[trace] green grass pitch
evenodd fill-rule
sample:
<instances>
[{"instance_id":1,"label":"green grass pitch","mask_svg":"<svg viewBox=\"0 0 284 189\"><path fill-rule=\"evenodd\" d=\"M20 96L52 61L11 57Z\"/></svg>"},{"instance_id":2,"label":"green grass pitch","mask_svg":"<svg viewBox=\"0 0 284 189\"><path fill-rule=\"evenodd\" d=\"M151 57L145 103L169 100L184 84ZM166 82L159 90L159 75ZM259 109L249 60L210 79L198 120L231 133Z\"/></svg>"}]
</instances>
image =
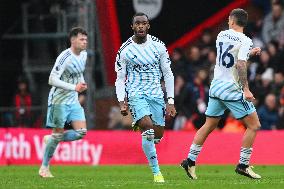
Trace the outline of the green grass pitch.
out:
<instances>
[{"instance_id":1,"label":"green grass pitch","mask_svg":"<svg viewBox=\"0 0 284 189\"><path fill-rule=\"evenodd\" d=\"M131 166L53 166L51 170L55 178L49 179L43 179L38 176L38 166L6 166L0 167L0 188L7 189L13 188L18 189L34 189L38 188L51 189L61 189L92 188L103 189L107 188L144 189L148 189L152 188L159 189L183 189L187 188L202 189L253 189L284 189L284 166L256 166L254 170L262 176L263 178L259 180L254 180L238 175L234 172L234 166L220 166L203 165L197 167L197 172L198 180L189 180L185 174L184 170L177 166L161 166L161 170L164 176L166 182L162 184L157 184L153 183L153 178L149 167L145 165L135 165Z\"/></svg>"}]
</instances>

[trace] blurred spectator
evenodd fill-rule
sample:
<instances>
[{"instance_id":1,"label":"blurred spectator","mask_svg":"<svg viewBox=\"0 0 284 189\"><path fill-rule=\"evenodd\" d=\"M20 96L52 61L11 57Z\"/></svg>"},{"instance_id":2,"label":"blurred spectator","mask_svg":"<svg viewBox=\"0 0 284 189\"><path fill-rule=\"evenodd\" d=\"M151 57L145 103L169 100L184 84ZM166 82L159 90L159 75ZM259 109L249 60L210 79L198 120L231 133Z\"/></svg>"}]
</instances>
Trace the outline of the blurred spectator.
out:
<instances>
[{"instance_id":1,"label":"blurred spectator","mask_svg":"<svg viewBox=\"0 0 284 189\"><path fill-rule=\"evenodd\" d=\"M181 107L180 113L185 116L195 125L196 128L200 128L202 125L205 119L205 117L204 113L206 109L207 100L208 96L208 86L204 85L204 83L206 80L208 76L207 72L204 70L198 70L196 74L193 83L189 82L187 83L182 92L179 103L182 103L178 106Z\"/></svg>"},{"instance_id":2,"label":"blurred spectator","mask_svg":"<svg viewBox=\"0 0 284 189\"><path fill-rule=\"evenodd\" d=\"M279 65L282 65L280 64L279 63L284 60L282 60L281 51L279 51L279 47L278 42L274 41L272 41L267 44L267 49L270 56L270 60L271 64L270 66L275 70L278 70L279 69Z\"/></svg>"},{"instance_id":3,"label":"blurred spectator","mask_svg":"<svg viewBox=\"0 0 284 189\"><path fill-rule=\"evenodd\" d=\"M178 48L177 48L175 49L174 49L172 54L171 57L172 65L171 63L171 68L173 73L175 77L175 96L178 96L180 93L180 91L184 85L184 84L188 77L192 78L192 76L188 76L187 69L187 65L182 49Z\"/></svg>"},{"instance_id":4,"label":"blurred spectator","mask_svg":"<svg viewBox=\"0 0 284 189\"><path fill-rule=\"evenodd\" d=\"M184 126L187 121L187 119L184 115L178 114L175 119L173 126L173 130L183 130Z\"/></svg>"},{"instance_id":5,"label":"blurred spectator","mask_svg":"<svg viewBox=\"0 0 284 189\"><path fill-rule=\"evenodd\" d=\"M108 125L108 129L116 130L120 130L124 129L123 123L122 120L123 118L120 112L120 108L117 106L112 106L110 109L109 116L108 114L109 120Z\"/></svg>"},{"instance_id":6,"label":"blurred spectator","mask_svg":"<svg viewBox=\"0 0 284 189\"><path fill-rule=\"evenodd\" d=\"M249 22L248 25L247 30L246 28L247 35L251 38L253 43L253 47L258 47L263 48L265 44L263 42L261 38L260 31L261 33L262 25L262 19L259 19L254 22Z\"/></svg>"},{"instance_id":7,"label":"blurred spectator","mask_svg":"<svg viewBox=\"0 0 284 189\"><path fill-rule=\"evenodd\" d=\"M248 80L251 84L252 83L256 80L257 73L258 63L256 62L252 62L248 61L248 71L249 75Z\"/></svg>"},{"instance_id":8,"label":"blurred spectator","mask_svg":"<svg viewBox=\"0 0 284 189\"><path fill-rule=\"evenodd\" d=\"M208 74L208 83L209 85L212 80L214 75L214 70L216 62L216 52L214 48L210 48L212 49L209 49L207 56L207 60L206 58L204 65L207 65L206 68L205 68Z\"/></svg>"},{"instance_id":9,"label":"blurred spectator","mask_svg":"<svg viewBox=\"0 0 284 189\"><path fill-rule=\"evenodd\" d=\"M272 130L276 129L276 125L278 122L279 117L278 116L277 106L276 97L274 94L271 93L267 95L265 99L265 104L261 106L258 110L258 114L260 119L261 127L262 130Z\"/></svg>"},{"instance_id":10,"label":"blurred spectator","mask_svg":"<svg viewBox=\"0 0 284 189\"><path fill-rule=\"evenodd\" d=\"M80 104L84 109L86 102L86 94L84 93L80 93L78 96L78 99Z\"/></svg>"},{"instance_id":11,"label":"blurred spectator","mask_svg":"<svg viewBox=\"0 0 284 189\"><path fill-rule=\"evenodd\" d=\"M183 53L182 49L178 48L174 49L172 54L171 57L172 65L171 63L171 68L173 73L176 78L176 76L180 76L184 79L186 79L187 75L186 68L187 65L186 60Z\"/></svg>"},{"instance_id":12,"label":"blurred spectator","mask_svg":"<svg viewBox=\"0 0 284 189\"><path fill-rule=\"evenodd\" d=\"M282 87L283 89L284 83L284 76L282 72L276 72L274 75L274 82L272 84L272 88L271 92L277 96L275 97L279 97L281 92Z\"/></svg>"},{"instance_id":13,"label":"blurred spectator","mask_svg":"<svg viewBox=\"0 0 284 189\"><path fill-rule=\"evenodd\" d=\"M264 14L268 14L270 10L271 6L271 4L269 0L252 0L252 2L256 5L260 7L264 10Z\"/></svg>"},{"instance_id":14,"label":"blurred spectator","mask_svg":"<svg viewBox=\"0 0 284 189\"><path fill-rule=\"evenodd\" d=\"M256 76L256 80L260 80L262 78L259 76L265 72L268 67L271 67L271 63L270 56L269 52L267 50L263 50L261 53L260 57L258 58L260 58L258 66L256 71L257 75Z\"/></svg>"},{"instance_id":15,"label":"blurred spectator","mask_svg":"<svg viewBox=\"0 0 284 189\"><path fill-rule=\"evenodd\" d=\"M31 111L32 99L31 95L28 90L28 86L26 81L24 79L20 79L18 82L18 90L14 98L14 100L16 111L15 115L16 121L17 126L22 127L29 127L31 123Z\"/></svg>"},{"instance_id":16,"label":"blurred spectator","mask_svg":"<svg viewBox=\"0 0 284 189\"><path fill-rule=\"evenodd\" d=\"M280 107L278 111L279 115L279 119L277 125L277 129L284 129L284 88L283 86L280 94L279 101Z\"/></svg>"},{"instance_id":17,"label":"blurred spectator","mask_svg":"<svg viewBox=\"0 0 284 189\"><path fill-rule=\"evenodd\" d=\"M271 92L271 84L273 80L273 69L271 68L269 68L265 70L265 71L261 76L261 77L260 81L256 81L251 87L251 89L256 98L257 102L256 103L257 106L262 105L264 102L264 100L267 95L267 94Z\"/></svg>"},{"instance_id":18,"label":"blurred spectator","mask_svg":"<svg viewBox=\"0 0 284 189\"><path fill-rule=\"evenodd\" d=\"M13 113L6 111L8 112L5 112L1 115L0 113L0 127L4 126L5 127L10 127L15 125L13 115Z\"/></svg>"},{"instance_id":19,"label":"blurred spectator","mask_svg":"<svg viewBox=\"0 0 284 189\"><path fill-rule=\"evenodd\" d=\"M271 13L265 16L263 24L262 33L262 37L264 42L267 43L273 40L278 41L280 37L281 32L284 28L284 20L283 7L281 2L279 1L273 1L272 4L272 8Z\"/></svg>"},{"instance_id":20,"label":"blurred spectator","mask_svg":"<svg viewBox=\"0 0 284 189\"><path fill-rule=\"evenodd\" d=\"M187 74L189 74L189 76L193 75L198 71L196 70L200 69L204 68L203 63L201 60L201 58L200 49L196 46L191 46L186 52L186 58L188 63L187 70ZM191 81L192 83L192 78L189 77L187 81Z\"/></svg>"},{"instance_id":21,"label":"blurred spectator","mask_svg":"<svg viewBox=\"0 0 284 189\"><path fill-rule=\"evenodd\" d=\"M215 40L213 38L213 34L212 30L207 28L208 29L204 29L202 34L198 43L198 47L199 47L201 53L201 57L206 58L208 54L210 49L215 48Z\"/></svg>"}]
</instances>

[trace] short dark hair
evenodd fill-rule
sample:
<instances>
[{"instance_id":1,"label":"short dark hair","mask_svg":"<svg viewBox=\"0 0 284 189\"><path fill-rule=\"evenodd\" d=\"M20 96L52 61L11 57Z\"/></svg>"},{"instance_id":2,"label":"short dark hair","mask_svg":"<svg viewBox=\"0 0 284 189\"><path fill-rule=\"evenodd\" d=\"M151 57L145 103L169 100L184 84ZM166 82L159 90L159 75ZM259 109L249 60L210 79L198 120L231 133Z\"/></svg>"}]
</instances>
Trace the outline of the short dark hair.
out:
<instances>
[{"instance_id":1,"label":"short dark hair","mask_svg":"<svg viewBox=\"0 0 284 189\"><path fill-rule=\"evenodd\" d=\"M71 40L71 38L77 36L79 33L87 36L87 34L86 30L81 27L75 27L71 29L69 33L69 40Z\"/></svg>"},{"instance_id":2,"label":"short dark hair","mask_svg":"<svg viewBox=\"0 0 284 189\"><path fill-rule=\"evenodd\" d=\"M245 27L247 25L248 19L248 14L245 10L238 8L237 9L233 9L230 14L230 17L234 17L237 25L243 27Z\"/></svg>"},{"instance_id":3,"label":"short dark hair","mask_svg":"<svg viewBox=\"0 0 284 189\"><path fill-rule=\"evenodd\" d=\"M132 19L132 23L133 25L134 18L137 16L146 16L148 21L149 21L148 15L144 14L146 13L141 12L137 12L137 13L133 15Z\"/></svg>"},{"instance_id":4,"label":"short dark hair","mask_svg":"<svg viewBox=\"0 0 284 189\"><path fill-rule=\"evenodd\" d=\"M274 0L273 2L272 0L272 4L271 2L272 6L276 5L277 6L281 6L279 7L283 8L283 2L279 0Z\"/></svg>"}]
</instances>

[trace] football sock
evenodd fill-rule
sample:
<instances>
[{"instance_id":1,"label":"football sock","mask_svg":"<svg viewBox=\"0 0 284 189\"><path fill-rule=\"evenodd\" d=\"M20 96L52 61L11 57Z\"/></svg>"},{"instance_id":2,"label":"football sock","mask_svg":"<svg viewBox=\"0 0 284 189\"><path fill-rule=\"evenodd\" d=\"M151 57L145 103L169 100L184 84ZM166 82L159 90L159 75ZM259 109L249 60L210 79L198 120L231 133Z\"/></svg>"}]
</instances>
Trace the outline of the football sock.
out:
<instances>
[{"instance_id":1,"label":"football sock","mask_svg":"<svg viewBox=\"0 0 284 189\"><path fill-rule=\"evenodd\" d=\"M202 145L198 145L193 143L192 144L190 148L190 151L188 155L188 158L193 161L196 161L197 157L199 154L202 148Z\"/></svg>"},{"instance_id":2,"label":"football sock","mask_svg":"<svg viewBox=\"0 0 284 189\"><path fill-rule=\"evenodd\" d=\"M62 139L62 135L61 133L59 134L52 134L50 138L48 140L45 148L42 164L42 166L48 167L50 161L55 151L58 144Z\"/></svg>"},{"instance_id":3,"label":"football sock","mask_svg":"<svg viewBox=\"0 0 284 189\"><path fill-rule=\"evenodd\" d=\"M149 140L146 138L142 136L142 147L145 154L148 160L149 164L150 168L151 167L153 174L156 174L160 172L160 169L158 163L156 151L155 145L153 140Z\"/></svg>"},{"instance_id":4,"label":"football sock","mask_svg":"<svg viewBox=\"0 0 284 189\"><path fill-rule=\"evenodd\" d=\"M253 148L247 148L241 147L240 154L239 164L249 165L250 158L252 153Z\"/></svg>"},{"instance_id":5,"label":"football sock","mask_svg":"<svg viewBox=\"0 0 284 189\"><path fill-rule=\"evenodd\" d=\"M64 132L63 137L63 141L72 141L77 140L82 138L80 134L76 131L72 129L73 130L68 130Z\"/></svg>"}]
</instances>

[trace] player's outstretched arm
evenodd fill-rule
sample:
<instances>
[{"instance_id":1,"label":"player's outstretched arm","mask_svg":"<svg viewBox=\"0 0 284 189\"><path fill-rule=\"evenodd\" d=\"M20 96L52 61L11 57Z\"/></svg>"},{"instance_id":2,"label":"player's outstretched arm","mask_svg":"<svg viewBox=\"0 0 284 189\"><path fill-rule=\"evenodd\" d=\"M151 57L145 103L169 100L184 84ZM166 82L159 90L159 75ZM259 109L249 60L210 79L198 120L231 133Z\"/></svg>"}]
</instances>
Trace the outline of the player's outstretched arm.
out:
<instances>
[{"instance_id":1,"label":"player's outstretched arm","mask_svg":"<svg viewBox=\"0 0 284 189\"><path fill-rule=\"evenodd\" d=\"M248 84L247 75L247 70L246 61L242 60L238 60L236 65L237 73L238 71L239 81L242 86L244 93L244 98L249 101L255 100L254 99L254 97L252 93L250 92Z\"/></svg>"}]
</instances>

